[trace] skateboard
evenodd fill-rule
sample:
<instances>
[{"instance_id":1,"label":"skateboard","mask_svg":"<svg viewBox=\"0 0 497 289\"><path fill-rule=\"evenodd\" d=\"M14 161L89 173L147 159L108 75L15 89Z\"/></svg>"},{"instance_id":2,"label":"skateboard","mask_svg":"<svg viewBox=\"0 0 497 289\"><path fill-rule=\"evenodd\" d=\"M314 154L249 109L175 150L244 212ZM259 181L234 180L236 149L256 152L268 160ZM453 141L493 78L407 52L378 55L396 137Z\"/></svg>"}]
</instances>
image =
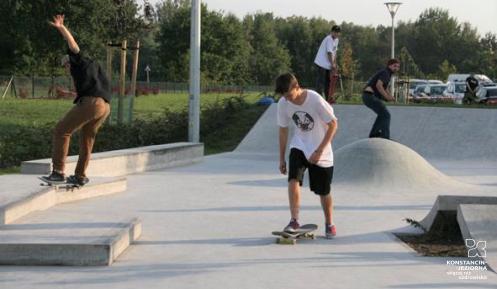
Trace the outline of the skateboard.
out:
<instances>
[{"instance_id":1,"label":"skateboard","mask_svg":"<svg viewBox=\"0 0 497 289\"><path fill-rule=\"evenodd\" d=\"M333 104L337 101L338 97L335 98L334 96L336 89L337 84L339 83L340 85L341 91L341 95L343 95L343 87L341 75L337 72L333 70L330 74L330 81L328 89L328 97L327 101L331 104Z\"/></svg>"},{"instance_id":2,"label":"skateboard","mask_svg":"<svg viewBox=\"0 0 497 289\"><path fill-rule=\"evenodd\" d=\"M58 190L60 188L64 188L67 190L71 190L75 188L79 189L81 186L77 184L71 183L66 182L68 181L62 182L52 182L47 180L43 177L39 177L37 178L44 182L39 184L41 185L39 186L48 186L53 187Z\"/></svg>"},{"instance_id":3,"label":"skateboard","mask_svg":"<svg viewBox=\"0 0 497 289\"><path fill-rule=\"evenodd\" d=\"M307 224L302 226L294 233L287 232L283 231L273 231L271 234L279 237L276 239L276 243L281 244L289 244L293 245L297 243L297 240L302 239L315 239L314 231L317 230L318 226L314 224Z\"/></svg>"}]
</instances>

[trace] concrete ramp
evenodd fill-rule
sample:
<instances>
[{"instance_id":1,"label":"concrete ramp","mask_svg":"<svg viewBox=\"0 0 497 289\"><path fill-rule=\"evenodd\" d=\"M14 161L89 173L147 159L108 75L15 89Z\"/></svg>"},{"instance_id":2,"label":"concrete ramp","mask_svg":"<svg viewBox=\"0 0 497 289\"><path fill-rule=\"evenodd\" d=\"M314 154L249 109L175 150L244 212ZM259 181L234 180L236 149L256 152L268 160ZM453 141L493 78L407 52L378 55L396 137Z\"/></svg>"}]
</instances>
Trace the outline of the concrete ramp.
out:
<instances>
[{"instance_id":1,"label":"concrete ramp","mask_svg":"<svg viewBox=\"0 0 497 289\"><path fill-rule=\"evenodd\" d=\"M467 160L480 160L486 162L497 162L497 145L488 145L497 143L497 109L479 109L436 107L388 106L392 116L391 127L391 137L396 141L407 146L429 160L450 160L454 161ZM335 151L344 146L361 139L367 138L376 115L363 105L334 105L333 107L338 118L339 126L333 145ZM272 104L237 148L234 152L243 153L261 153L278 155L278 129L276 120L277 104Z\"/></svg>"},{"instance_id":2,"label":"concrete ramp","mask_svg":"<svg viewBox=\"0 0 497 289\"><path fill-rule=\"evenodd\" d=\"M466 244L469 248L470 257L482 257L493 271L497 271L497 204L481 204L477 205L473 204L463 204L458 207L457 213L457 217L463 238L466 240Z\"/></svg>"}]
</instances>

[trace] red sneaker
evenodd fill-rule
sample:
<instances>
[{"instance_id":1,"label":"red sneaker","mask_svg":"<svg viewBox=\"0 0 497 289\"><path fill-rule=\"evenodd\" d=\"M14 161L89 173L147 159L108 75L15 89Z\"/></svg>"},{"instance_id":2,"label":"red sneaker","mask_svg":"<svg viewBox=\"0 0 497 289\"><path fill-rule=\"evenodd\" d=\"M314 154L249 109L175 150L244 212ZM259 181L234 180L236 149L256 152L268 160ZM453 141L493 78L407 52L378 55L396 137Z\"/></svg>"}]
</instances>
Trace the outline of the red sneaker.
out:
<instances>
[{"instance_id":1,"label":"red sneaker","mask_svg":"<svg viewBox=\"0 0 497 289\"><path fill-rule=\"evenodd\" d=\"M336 226L334 225L329 225L325 224L325 237L328 239L333 239L336 235Z\"/></svg>"}]
</instances>

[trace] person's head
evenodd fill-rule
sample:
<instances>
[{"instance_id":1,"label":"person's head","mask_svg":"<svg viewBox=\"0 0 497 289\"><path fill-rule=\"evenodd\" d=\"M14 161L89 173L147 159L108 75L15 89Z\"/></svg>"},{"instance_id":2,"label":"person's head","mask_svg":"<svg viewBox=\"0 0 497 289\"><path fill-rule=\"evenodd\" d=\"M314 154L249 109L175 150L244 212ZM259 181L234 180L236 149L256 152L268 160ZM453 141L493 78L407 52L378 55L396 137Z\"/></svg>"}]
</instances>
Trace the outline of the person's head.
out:
<instances>
[{"instance_id":1,"label":"person's head","mask_svg":"<svg viewBox=\"0 0 497 289\"><path fill-rule=\"evenodd\" d=\"M60 62L61 66L65 68L66 72L70 72L70 62L69 57L68 55L64 55L63 57L62 55Z\"/></svg>"},{"instance_id":2,"label":"person's head","mask_svg":"<svg viewBox=\"0 0 497 289\"><path fill-rule=\"evenodd\" d=\"M387 62L387 68L391 70L394 73L399 71L400 69L400 61L398 59L392 58L394 59L389 59Z\"/></svg>"},{"instance_id":3,"label":"person's head","mask_svg":"<svg viewBox=\"0 0 497 289\"><path fill-rule=\"evenodd\" d=\"M276 81L275 93L279 94L289 101L296 99L299 94L300 88L297 78L291 73L284 73L277 77Z\"/></svg>"},{"instance_id":4,"label":"person's head","mask_svg":"<svg viewBox=\"0 0 497 289\"><path fill-rule=\"evenodd\" d=\"M333 25L331 29L331 35L334 39L339 37L341 32L341 30L340 26L336 25Z\"/></svg>"}]
</instances>

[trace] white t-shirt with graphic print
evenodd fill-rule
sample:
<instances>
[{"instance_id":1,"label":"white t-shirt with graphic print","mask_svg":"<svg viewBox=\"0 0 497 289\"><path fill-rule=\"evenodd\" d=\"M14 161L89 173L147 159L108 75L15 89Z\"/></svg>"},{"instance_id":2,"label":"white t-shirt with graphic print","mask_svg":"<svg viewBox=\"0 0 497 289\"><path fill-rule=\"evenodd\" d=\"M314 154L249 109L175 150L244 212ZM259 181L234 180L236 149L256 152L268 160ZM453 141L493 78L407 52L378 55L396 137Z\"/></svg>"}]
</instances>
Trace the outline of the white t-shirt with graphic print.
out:
<instances>
[{"instance_id":1,"label":"white t-shirt with graphic print","mask_svg":"<svg viewBox=\"0 0 497 289\"><path fill-rule=\"evenodd\" d=\"M290 143L290 149L295 148L301 150L305 155L308 160L314 151L318 148L324 138L330 122L337 119L330 104L325 101L318 93L312 90L306 90L307 94L304 103L301 105L294 104L282 97L278 103L278 113L277 122L279 127L288 127L290 122L296 127L295 132ZM321 158L316 164L321 167L329 167L333 166L333 155L331 143L323 151Z\"/></svg>"}]
</instances>

